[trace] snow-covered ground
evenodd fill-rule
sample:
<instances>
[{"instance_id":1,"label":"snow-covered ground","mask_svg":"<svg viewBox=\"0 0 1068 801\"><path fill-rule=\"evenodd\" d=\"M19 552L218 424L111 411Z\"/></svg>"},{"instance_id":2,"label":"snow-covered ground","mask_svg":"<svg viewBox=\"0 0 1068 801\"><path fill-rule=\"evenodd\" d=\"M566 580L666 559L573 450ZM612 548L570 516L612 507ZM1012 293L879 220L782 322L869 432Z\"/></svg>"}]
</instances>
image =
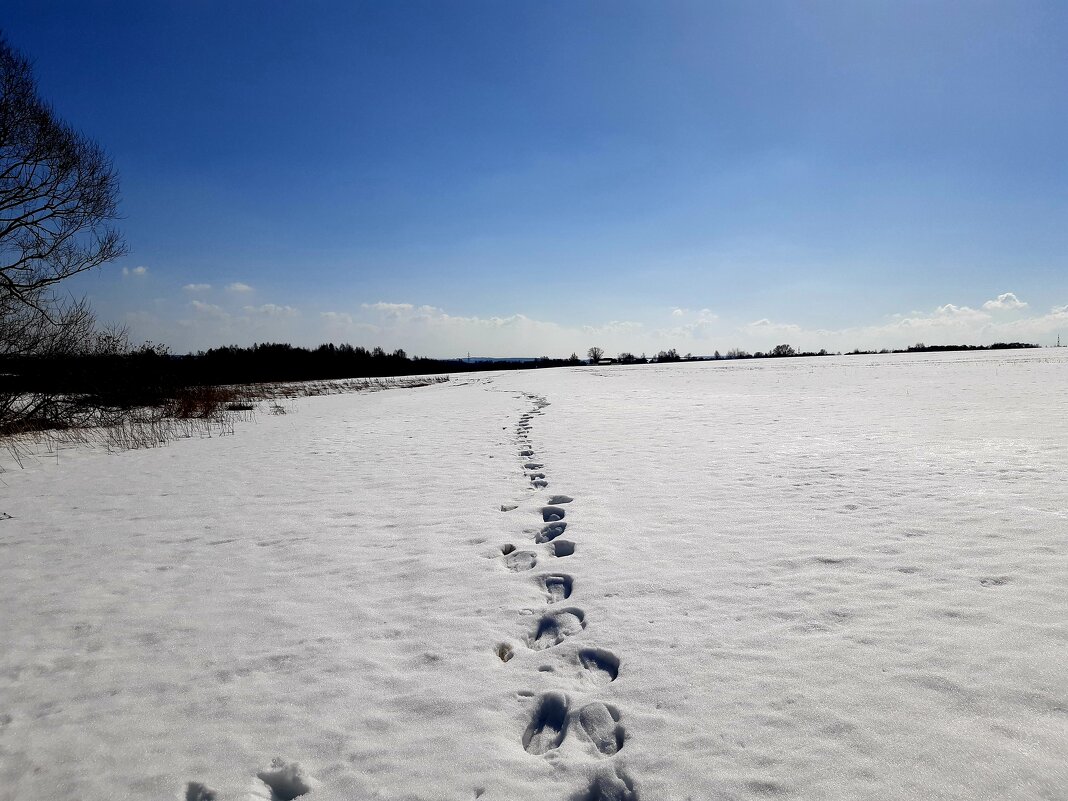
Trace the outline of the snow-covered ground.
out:
<instances>
[{"instance_id":1,"label":"snow-covered ground","mask_svg":"<svg viewBox=\"0 0 1068 801\"><path fill-rule=\"evenodd\" d=\"M1065 799L1068 789L1068 351L830 358L532 371L455 377L448 385L294 400L285 416L262 415L230 436L178 441L162 449L115 454L72 450L0 475L0 620L0 799L252 799L372 799L590 801L601 799Z\"/></svg>"}]
</instances>

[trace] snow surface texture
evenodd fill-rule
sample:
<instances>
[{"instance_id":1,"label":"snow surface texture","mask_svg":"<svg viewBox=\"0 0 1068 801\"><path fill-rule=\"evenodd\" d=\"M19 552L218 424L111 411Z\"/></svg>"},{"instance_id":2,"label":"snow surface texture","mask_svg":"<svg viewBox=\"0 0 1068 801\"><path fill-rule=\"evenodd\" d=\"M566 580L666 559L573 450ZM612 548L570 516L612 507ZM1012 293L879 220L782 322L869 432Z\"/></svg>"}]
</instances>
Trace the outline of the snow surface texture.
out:
<instances>
[{"instance_id":1,"label":"snow surface texture","mask_svg":"<svg viewBox=\"0 0 1068 801\"><path fill-rule=\"evenodd\" d=\"M0 799L390 799L567 801L693 799L1068 799L1068 357L1060 350L1030 352L833 358L531 371L456 378L447 385L296 400L286 416L262 416L227 436L114 455L74 450L2 475L0 544Z\"/></svg>"}]
</instances>

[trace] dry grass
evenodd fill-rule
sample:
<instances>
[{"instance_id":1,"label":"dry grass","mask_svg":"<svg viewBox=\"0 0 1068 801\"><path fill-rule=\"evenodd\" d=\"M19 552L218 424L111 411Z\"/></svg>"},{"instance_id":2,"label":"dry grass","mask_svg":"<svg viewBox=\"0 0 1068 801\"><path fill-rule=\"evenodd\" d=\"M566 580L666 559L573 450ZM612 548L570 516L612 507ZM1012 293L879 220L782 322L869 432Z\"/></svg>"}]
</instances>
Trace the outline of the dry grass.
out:
<instances>
[{"instance_id":1,"label":"dry grass","mask_svg":"<svg viewBox=\"0 0 1068 801\"><path fill-rule=\"evenodd\" d=\"M418 387L447 382L447 376L353 379L186 388L160 406L119 410L100 409L69 426L59 424L26 429L0 438L0 449L6 450L14 463L21 468L28 457L59 459L61 451L79 447L99 448L112 452L163 446L172 440L232 435L237 422L252 422L262 403L266 412L273 415L287 414L284 399Z\"/></svg>"}]
</instances>

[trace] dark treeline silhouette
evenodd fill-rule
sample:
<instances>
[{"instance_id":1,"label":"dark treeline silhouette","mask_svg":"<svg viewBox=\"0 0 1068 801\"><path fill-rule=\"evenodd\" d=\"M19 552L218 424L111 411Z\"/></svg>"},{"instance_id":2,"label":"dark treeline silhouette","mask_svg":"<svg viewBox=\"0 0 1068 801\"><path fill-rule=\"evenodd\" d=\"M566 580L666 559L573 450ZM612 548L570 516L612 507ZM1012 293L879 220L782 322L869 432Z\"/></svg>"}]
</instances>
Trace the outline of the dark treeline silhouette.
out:
<instances>
[{"instance_id":1,"label":"dark treeline silhouette","mask_svg":"<svg viewBox=\"0 0 1068 801\"><path fill-rule=\"evenodd\" d=\"M118 406L152 405L186 387L394 376L552 367L583 363L574 353L569 359L504 360L484 361L453 359L410 358L403 350L388 352L379 347L368 349L360 346L325 344L313 349L278 343L262 343L247 347L228 346L186 355L170 355L164 348L148 346L117 353L14 357L0 357L0 391L62 393L91 396L99 404Z\"/></svg>"},{"instance_id":2,"label":"dark treeline silhouette","mask_svg":"<svg viewBox=\"0 0 1068 801\"><path fill-rule=\"evenodd\" d=\"M659 352L650 358L645 355L637 356L630 352L624 352L609 361L620 364L637 364L751 359L828 356L833 355L843 355L840 351L836 354L823 349L816 351L801 351L788 344L780 344L766 352L759 351L752 353L735 347L722 354L717 349L712 356L695 356L691 354L682 355L674 348ZM1037 344L1013 342L1011 343L997 343L987 346L965 345L926 345L921 343L902 349L858 350L850 351L844 355L869 355L929 352L977 351L1040 348Z\"/></svg>"},{"instance_id":3,"label":"dark treeline silhouette","mask_svg":"<svg viewBox=\"0 0 1068 801\"><path fill-rule=\"evenodd\" d=\"M411 358L402 350L388 352L380 348L327 344L311 349L280 343L261 343L248 347L228 346L186 355L172 355L164 348L150 345L111 352L33 356L0 356L0 394L37 393L83 397L88 404L120 408L156 405L190 387L397 376L572 366L586 363L575 354L565 359L490 360ZM784 343L766 352L750 353L737 348L710 356L680 355L674 348L649 357L623 353L613 362L632 364L741 359L825 356L829 351L799 351ZM906 349L850 352L860 354L992 350L1040 347L1025 343L998 343L988 346L954 345L925 345L921 343Z\"/></svg>"},{"instance_id":4,"label":"dark treeline silhouette","mask_svg":"<svg viewBox=\"0 0 1068 801\"><path fill-rule=\"evenodd\" d=\"M942 352L1020 349L1038 348L1042 346L1036 344L1017 342L1009 343L994 343L988 346L962 345L926 345L922 343L903 349L861 350L857 349L850 352L846 355L863 355L895 353Z\"/></svg>"}]
</instances>

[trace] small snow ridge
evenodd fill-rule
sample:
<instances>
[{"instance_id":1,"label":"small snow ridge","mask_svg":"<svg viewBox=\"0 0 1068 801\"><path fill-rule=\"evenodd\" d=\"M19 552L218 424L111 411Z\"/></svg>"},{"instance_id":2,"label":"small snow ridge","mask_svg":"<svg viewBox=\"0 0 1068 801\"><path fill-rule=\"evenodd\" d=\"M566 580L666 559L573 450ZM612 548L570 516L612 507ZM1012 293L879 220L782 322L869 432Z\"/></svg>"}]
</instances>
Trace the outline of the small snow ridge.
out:
<instances>
[{"instance_id":1,"label":"small snow ridge","mask_svg":"<svg viewBox=\"0 0 1068 801\"><path fill-rule=\"evenodd\" d=\"M579 727L600 753L606 756L610 756L616 753L623 747L625 736L625 730L619 723L620 716L618 710L601 702L595 702L585 706L578 714Z\"/></svg>"},{"instance_id":2,"label":"small snow ridge","mask_svg":"<svg viewBox=\"0 0 1068 801\"><path fill-rule=\"evenodd\" d=\"M271 801L289 801L310 792L313 788L313 780L306 773L301 765L296 762L287 762L280 758L275 758L269 768L259 772L257 776L271 791Z\"/></svg>"},{"instance_id":3,"label":"small snow ridge","mask_svg":"<svg viewBox=\"0 0 1068 801\"><path fill-rule=\"evenodd\" d=\"M550 547L552 551L553 556L558 557L565 557L573 555L576 547L574 542L567 540L556 540L551 543Z\"/></svg>"},{"instance_id":4,"label":"small snow ridge","mask_svg":"<svg viewBox=\"0 0 1068 801\"><path fill-rule=\"evenodd\" d=\"M567 522L557 522L543 527L535 536L535 541L540 544L543 544L551 541L563 534L567 527Z\"/></svg>"},{"instance_id":5,"label":"small snow ridge","mask_svg":"<svg viewBox=\"0 0 1068 801\"><path fill-rule=\"evenodd\" d=\"M189 782L186 787L185 801L217 801L218 796L217 791L199 782Z\"/></svg>"},{"instance_id":6,"label":"small snow ridge","mask_svg":"<svg viewBox=\"0 0 1068 801\"><path fill-rule=\"evenodd\" d=\"M544 522L553 522L562 520L565 517L566 513L564 509L554 506L546 506L541 509L542 516Z\"/></svg>"},{"instance_id":7,"label":"small snow ridge","mask_svg":"<svg viewBox=\"0 0 1068 801\"><path fill-rule=\"evenodd\" d=\"M536 707L522 738L523 746L529 753L539 755L558 747L566 735L569 703L566 695L558 692L548 692L539 697Z\"/></svg>"},{"instance_id":8,"label":"small snow ridge","mask_svg":"<svg viewBox=\"0 0 1068 801\"><path fill-rule=\"evenodd\" d=\"M569 598L572 592L573 584L573 579L569 575L561 573L547 574L539 577L542 585L549 597L549 604L554 603Z\"/></svg>"},{"instance_id":9,"label":"small snow ridge","mask_svg":"<svg viewBox=\"0 0 1068 801\"><path fill-rule=\"evenodd\" d=\"M587 671L587 675L597 684L607 684L617 679L620 663L620 659L613 653L605 649L595 648L586 648L578 651L578 659L583 668Z\"/></svg>"},{"instance_id":10,"label":"small snow ridge","mask_svg":"<svg viewBox=\"0 0 1068 801\"><path fill-rule=\"evenodd\" d=\"M584 612L576 608L568 608L546 613L540 618L536 628L528 641L529 647L534 650L542 650L555 646L567 638L581 631L586 625Z\"/></svg>"}]
</instances>

